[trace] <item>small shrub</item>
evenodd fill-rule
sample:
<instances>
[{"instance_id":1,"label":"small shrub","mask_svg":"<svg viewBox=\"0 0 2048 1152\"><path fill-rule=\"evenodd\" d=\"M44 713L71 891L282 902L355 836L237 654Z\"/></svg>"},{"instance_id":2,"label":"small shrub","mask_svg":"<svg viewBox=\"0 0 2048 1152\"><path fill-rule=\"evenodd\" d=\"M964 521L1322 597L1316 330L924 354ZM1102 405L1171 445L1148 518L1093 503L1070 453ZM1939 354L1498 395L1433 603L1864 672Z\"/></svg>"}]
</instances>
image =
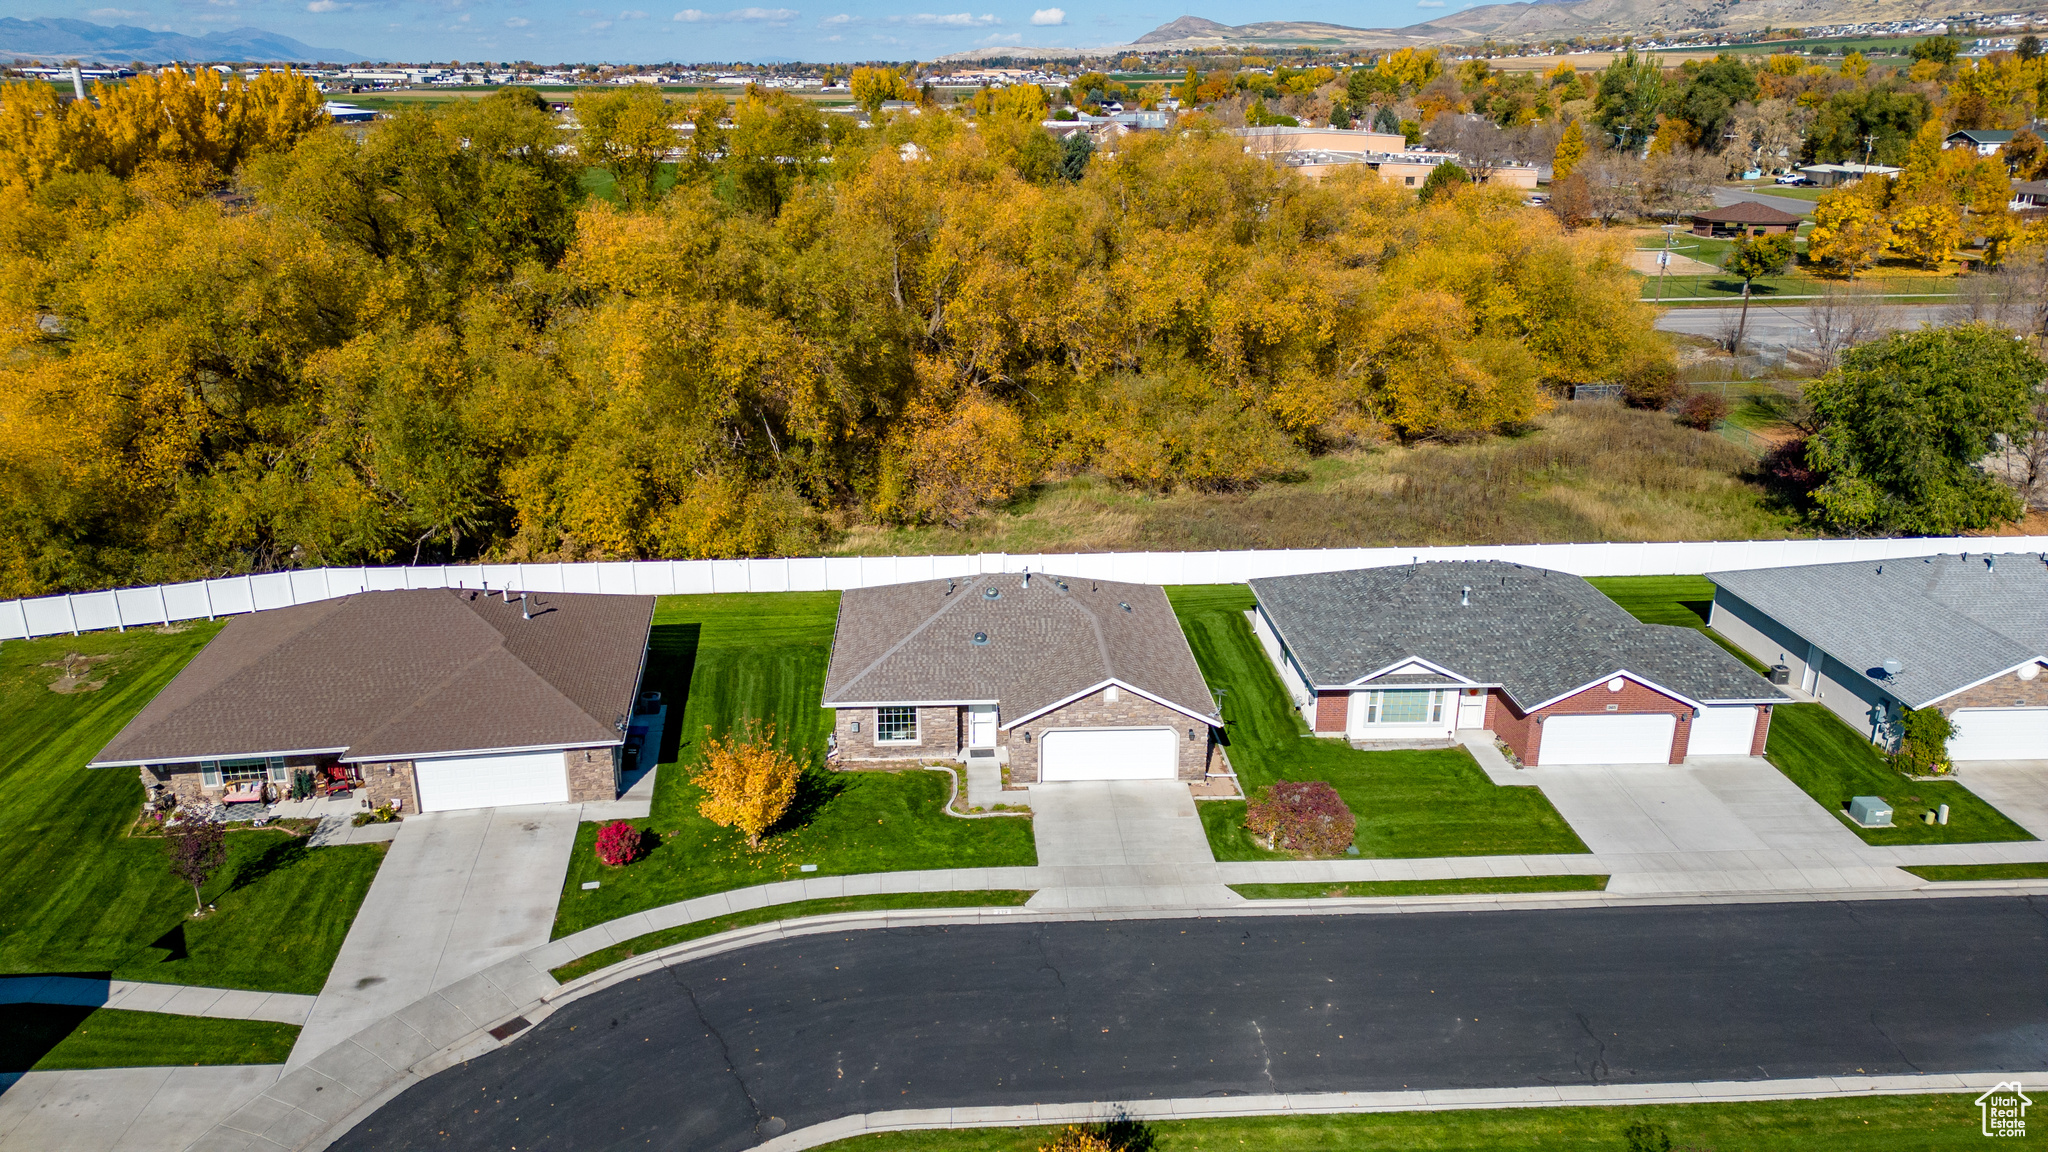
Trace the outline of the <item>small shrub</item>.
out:
<instances>
[{"instance_id":1,"label":"small shrub","mask_svg":"<svg viewBox=\"0 0 2048 1152\"><path fill-rule=\"evenodd\" d=\"M1903 774L1916 776L1948 774L1953 768L1945 746L1954 732L1953 722L1936 707L1904 711L1900 716L1898 746L1888 755L1892 766Z\"/></svg>"},{"instance_id":2,"label":"small shrub","mask_svg":"<svg viewBox=\"0 0 2048 1152\"><path fill-rule=\"evenodd\" d=\"M379 824L394 822L400 819L399 815L388 801L373 810L356 812L351 819L352 826L361 827L374 823Z\"/></svg>"},{"instance_id":3,"label":"small shrub","mask_svg":"<svg viewBox=\"0 0 2048 1152\"><path fill-rule=\"evenodd\" d=\"M1695 391L1686 396L1680 403L1677 410L1677 419L1682 425L1703 431L1711 431L1728 416L1730 407L1725 398L1714 392Z\"/></svg>"},{"instance_id":4,"label":"small shrub","mask_svg":"<svg viewBox=\"0 0 2048 1152\"><path fill-rule=\"evenodd\" d=\"M703 752L703 763L691 780L706 793L698 806L699 814L721 826L735 829L746 835L749 849L759 850L762 836L786 813L795 797L808 752L797 756L777 746L774 725L751 720L724 738L713 737L707 726Z\"/></svg>"},{"instance_id":5,"label":"small shrub","mask_svg":"<svg viewBox=\"0 0 2048 1152\"><path fill-rule=\"evenodd\" d=\"M1670 358L1645 356L1630 362L1618 375L1622 398L1629 407L1662 411L1683 394L1685 387L1678 381L1676 365Z\"/></svg>"},{"instance_id":6,"label":"small shrub","mask_svg":"<svg viewBox=\"0 0 2048 1152\"><path fill-rule=\"evenodd\" d=\"M1668 1130L1661 1125L1648 1121L1636 1120L1623 1127L1623 1135L1628 1152L1672 1152L1673 1146Z\"/></svg>"},{"instance_id":7,"label":"small shrub","mask_svg":"<svg viewBox=\"0 0 2048 1152\"><path fill-rule=\"evenodd\" d=\"M1039 1152L1117 1152L1109 1142L1089 1128L1080 1126L1068 1126L1049 1144L1039 1146Z\"/></svg>"},{"instance_id":8,"label":"small shrub","mask_svg":"<svg viewBox=\"0 0 2048 1152\"><path fill-rule=\"evenodd\" d=\"M628 822L621 820L606 825L599 831L595 845L595 853L603 864L613 867L621 867L632 862L639 856L642 838L641 830Z\"/></svg>"},{"instance_id":9,"label":"small shrub","mask_svg":"<svg viewBox=\"0 0 2048 1152\"><path fill-rule=\"evenodd\" d=\"M1356 818L1329 783L1315 782L1281 782L1258 790L1247 809L1246 828L1270 848L1313 856L1337 855L1354 842Z\"/></svg>"}]
</instances>

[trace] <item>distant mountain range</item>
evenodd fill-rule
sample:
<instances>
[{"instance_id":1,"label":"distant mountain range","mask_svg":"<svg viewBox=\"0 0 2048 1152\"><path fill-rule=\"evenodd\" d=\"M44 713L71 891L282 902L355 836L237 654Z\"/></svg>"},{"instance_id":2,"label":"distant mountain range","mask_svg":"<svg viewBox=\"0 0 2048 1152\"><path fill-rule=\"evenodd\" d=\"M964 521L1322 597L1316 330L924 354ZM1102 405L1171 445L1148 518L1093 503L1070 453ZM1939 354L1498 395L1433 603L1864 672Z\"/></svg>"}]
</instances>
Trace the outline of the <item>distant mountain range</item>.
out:
<instances>
[{"instance_id":1,"label":"distant mountain range","mask_svg":"<svg viewBox=\"0 0 2048 1152\"><path fill-rule=\"evenodd\" d=\"M982 48L941 58L965 61L1003 57L1099 56L1125 51L1169 51L1232 47L1279 49L1300 46L1347 50L1380 50L1445 43L1470 43L1491 38L1508 41L1561 39L1579 35L1631 34L1642 37L1714 30L1735 31L1908 20L1941 20L1957 11L1951 0L1535 0L1478 5L1401 28L1360 28L1319 22L1271 21L1235 26L1186 15L1139 37L1132 43L1084 50L1018 46ZM1992 14L2028 10L2007 1L1972 9Z\"/></svg>"},{"instance_id":2,"label":"distant mountain range","mask_svg":"<svg viewBox=\"0 0 2048 1152\"><path fill-rule=\"evenodd\" d=\"M0 18L0 57L32 58L52 63L74 60L120 64L136 61L154 64L173 62L353 62L364 58L360 53L340 48L315 48L290 37L250 27L193 37L125 25L109 26L59 17L30 20Z\"/></svg>"}]
</instances>

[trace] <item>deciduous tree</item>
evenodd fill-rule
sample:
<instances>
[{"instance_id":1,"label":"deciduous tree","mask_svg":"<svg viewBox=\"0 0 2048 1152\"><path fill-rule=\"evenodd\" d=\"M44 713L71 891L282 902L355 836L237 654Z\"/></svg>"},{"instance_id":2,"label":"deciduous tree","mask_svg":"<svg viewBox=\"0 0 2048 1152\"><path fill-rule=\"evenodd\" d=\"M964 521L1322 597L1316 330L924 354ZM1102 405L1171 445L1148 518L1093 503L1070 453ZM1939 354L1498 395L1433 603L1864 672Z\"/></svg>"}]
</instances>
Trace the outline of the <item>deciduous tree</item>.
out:
<instances>
[{"instance_id":1,"label":"deciduous tree","mask_svg":"<svg viewBox=\"0 0 2048 1152\"><path fill-rule=\"evenodd\" d=\"M217 823L202 821L186 821L165 829L164 844L170 869L174 876L191 887L195 901L194 916L204 911L201 889L226 862L225 826Z\"/></svg>"},{"instance_id":2,"label":"deciduous tree","mask_svg":"<svg viewBox=\"0 0 2048 1152\"><path fill-rule=\"evenodd\" d=\"M759 850L762 837L784 816L794 799L806 762L777 745L774 724L748 720L735 730L716 737L707 727L701 764L691 780L704 794L697 807L700 814L718 825L736 830L745 836L750 850Z\"/></svg>"}]
</instances>

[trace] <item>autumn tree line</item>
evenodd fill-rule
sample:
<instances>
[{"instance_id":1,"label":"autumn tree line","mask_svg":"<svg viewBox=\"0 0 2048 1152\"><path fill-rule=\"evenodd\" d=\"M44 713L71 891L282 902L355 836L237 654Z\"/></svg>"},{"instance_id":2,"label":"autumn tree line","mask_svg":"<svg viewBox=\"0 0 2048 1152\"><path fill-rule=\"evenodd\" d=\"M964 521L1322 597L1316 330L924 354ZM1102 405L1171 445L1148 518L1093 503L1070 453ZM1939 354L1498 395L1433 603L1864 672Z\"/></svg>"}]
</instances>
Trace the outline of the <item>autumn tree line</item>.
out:
<instances>
[{"instance_id":1,"label":"autumn tree line","mask_svg":"<svg viewBox=\"0 0 2048 1152\"><path fill-rule=\"evenodd\" d=\"M871 128L776 93L752 91L721 111L637 88L580 100L572 134L527 91L407 110L363 128L326 124L310 84L278 72L247 82L207 74L153 78L60 105L34 85L0 88L0 590L22 594L295 566L480 559L720 557L814 552L852 523L959 523L1044 478L1089 471L1140 489L1238 490L1300 471L1315 454L1373 442L1481 436L1535 417L1554 388L1670 368L1614 249L1483 187L1424 203L1362 170L1313 185L1266 164L1200 116L1069 164L1047 164L1042 97L997 93L971 114L877 115Z\"/></svg>"}]
</instances>

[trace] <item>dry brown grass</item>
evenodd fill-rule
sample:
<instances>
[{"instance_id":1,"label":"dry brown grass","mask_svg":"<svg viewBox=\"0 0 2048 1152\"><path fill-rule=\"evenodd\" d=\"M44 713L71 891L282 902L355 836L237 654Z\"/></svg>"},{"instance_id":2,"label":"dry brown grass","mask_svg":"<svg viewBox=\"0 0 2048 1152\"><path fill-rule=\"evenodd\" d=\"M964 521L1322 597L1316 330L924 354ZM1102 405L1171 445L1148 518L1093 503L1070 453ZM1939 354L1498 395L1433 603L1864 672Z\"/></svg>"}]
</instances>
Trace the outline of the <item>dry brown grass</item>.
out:
<instances>
[{"instance_id":1,"label":"dry brown grass","mask_svg":"<svg viewBox=\"0 0 2048 1152\"><path fill-rule=\"evenodd\" d=\"M982 515L960 530L855 527L832 550L838 554L939 554L983 551L1040 552L1344 547L1381 545L1764 538L1799 534L1797 520L1770 505L1763 488L1744 476L1754 461L1745 451L1717 435L1682 429L1669 416L1601 404L1562 405L1525 434L1472 444L1390 448L1321 458L1303 482L1268 485L1249 493L1148 496L1087 477L1044 485L1010 508Z\"/></svg>"}]
</instances>

